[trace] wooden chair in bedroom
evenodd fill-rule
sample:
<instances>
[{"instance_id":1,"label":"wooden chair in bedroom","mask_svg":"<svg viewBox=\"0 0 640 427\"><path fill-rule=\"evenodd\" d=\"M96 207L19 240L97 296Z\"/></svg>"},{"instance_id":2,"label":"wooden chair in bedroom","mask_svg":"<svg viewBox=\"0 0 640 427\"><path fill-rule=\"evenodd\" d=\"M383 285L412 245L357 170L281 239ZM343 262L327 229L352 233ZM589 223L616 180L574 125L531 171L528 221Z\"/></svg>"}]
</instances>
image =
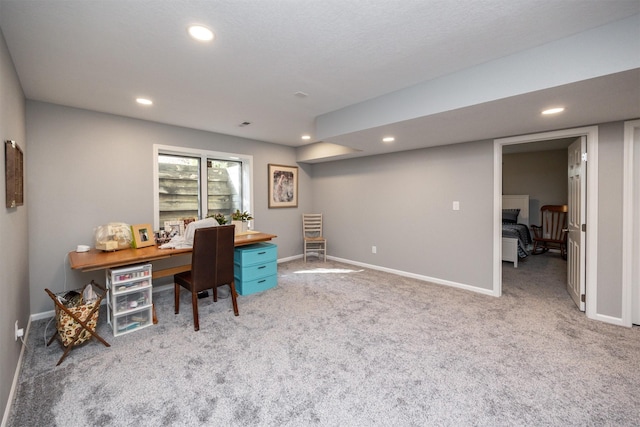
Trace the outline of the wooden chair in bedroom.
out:
<instances>
[{"instance_id":1,"label":"wooden chair in bedroom","mask_svg":"<svg viewBox=\"0 0 640 427\"><path fill-rule=\"evenodd\" d=\"M536 255L545 253L551 248L559 248L563 259L567 259L567 221L568 205L543 205L540 210L541 225L531 225L534 234L533 239L533 247L532 254Z\"/></svg>"}]
</instances>

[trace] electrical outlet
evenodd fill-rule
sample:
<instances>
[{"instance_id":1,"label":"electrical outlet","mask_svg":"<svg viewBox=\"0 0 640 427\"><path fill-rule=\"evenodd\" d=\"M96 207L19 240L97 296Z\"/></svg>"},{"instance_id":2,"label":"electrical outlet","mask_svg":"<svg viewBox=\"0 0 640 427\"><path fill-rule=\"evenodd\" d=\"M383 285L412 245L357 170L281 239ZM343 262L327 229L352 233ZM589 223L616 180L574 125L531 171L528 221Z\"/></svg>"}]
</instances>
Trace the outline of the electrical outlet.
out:
<instances>
[{"instance_id":1,"label":"electrical outlet","mask_svg":"<svg viewBox=\"0 0 640 427\"><path fill-rule=\"evenodd\" d=\"M371 248L372 254L376 254L377 252L377 248L376 246L372 246L372 250Z\"/></svg>"},{"instance_id":2,"label":"electrical outlet","mask_svg":"<svg viewBox=\"0 0 640 427\"><path fill-rule=\"evenodd\" d=\"M18 320L16 320L15 325L15 341L19 340L17 339L23 337L24 333L24 330L21 328L19 328Z\"/></svg>"}]
</instances>

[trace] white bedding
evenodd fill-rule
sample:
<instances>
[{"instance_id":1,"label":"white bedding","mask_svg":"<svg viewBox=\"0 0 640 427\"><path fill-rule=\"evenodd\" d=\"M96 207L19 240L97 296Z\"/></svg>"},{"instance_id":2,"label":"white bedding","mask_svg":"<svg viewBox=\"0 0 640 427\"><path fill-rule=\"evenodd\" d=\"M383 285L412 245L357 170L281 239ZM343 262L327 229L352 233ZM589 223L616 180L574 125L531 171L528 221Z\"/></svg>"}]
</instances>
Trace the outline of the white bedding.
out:
<instances>
[{"instance_id":1,"label":"white bedding","mask_svg":"<svg viewBox=\"0 0 640 427\"><path fill-rule=\"evenodd\" d=\"M520 209L517 222L525 225L529 228L529 195L502 195L502 209ZM503 237L502 240L502 260L505 261L514 263L514 268L517 268L518 260L518 239Z\"/></svg>"}]
</instances>

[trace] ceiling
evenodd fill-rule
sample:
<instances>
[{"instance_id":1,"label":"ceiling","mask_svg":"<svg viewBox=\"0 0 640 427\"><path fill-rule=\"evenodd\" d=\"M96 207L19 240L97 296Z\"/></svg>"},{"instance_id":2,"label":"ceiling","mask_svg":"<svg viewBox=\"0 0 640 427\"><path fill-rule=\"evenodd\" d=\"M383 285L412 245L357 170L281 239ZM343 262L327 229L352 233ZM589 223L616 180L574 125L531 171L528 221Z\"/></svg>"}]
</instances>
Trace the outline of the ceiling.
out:
<instances>
[{"instance_id":1,"label":"ceiling","mask_svg":"<svg viewBox=\"0 0 640 427\"><path fill-rule=\"evenodd\" d=\"M339 158L368 155L640 117L640 69L604 75L554 87L432 112L409 119L396 118L379 125L322 136L319 118L339 119L343 111L427 82L431 82L639 14L640 1L476 0L236 0L214 1L116 0L0 0L0 25L27 99L35 100L298 147L324 141L353 149ZM575 105L570 116L542 122L537 108L552 101ZM195 22L213 29L216 38L210 43L195 42L187 36L187 27ZM396 144L379 144L379 135L390 131L396 138ZM134 103L139 95L154 100L149 108ZM303 133L312 136L308 142L301 139Z\"/></svg>"}]
</instances>

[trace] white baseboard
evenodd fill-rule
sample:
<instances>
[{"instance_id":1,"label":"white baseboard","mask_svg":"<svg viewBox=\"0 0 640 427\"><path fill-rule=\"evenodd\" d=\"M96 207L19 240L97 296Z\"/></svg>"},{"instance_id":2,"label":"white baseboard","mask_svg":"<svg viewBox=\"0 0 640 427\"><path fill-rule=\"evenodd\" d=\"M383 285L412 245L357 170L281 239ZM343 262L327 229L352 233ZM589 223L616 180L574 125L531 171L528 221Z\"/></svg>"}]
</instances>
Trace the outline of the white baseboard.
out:
<instances>
[{"instance_id":1,"label":"white baseboard","mask_svg":"<svg viewBox=\"0 0 640 427\"><path fill-rule=\"evenodd\" d=\"M157 286L153 286L152 291L153 294L163 292L169 291L173 291L174 289L174 285L172 284L167 284L165 285Z\"/></svg>"},{"instance_id":2,"label":"white baseboard","mask_svg":"<svg viewBox=\"0 0 640 427\"><path fill-rule=\"evenodd\" d=\"M51 310L49 311L32 314L30 317L30 322L32 321L45 319L50 318L55 316L55 310Z\"/></svg>"},{"instance_id":3,"label":"white baseboard","mask_svg":"<svg viewBox=\"0 0 640 427\"><path fill-rule=\"evenodd\" d=\"M26 343L30 332L31 318L27 325L25 334L22 338L22 343L21 350L16 368L14 373L14 377L12 383L6 406L4 407L6 408L3 416L1 426L4 427L6 426L8 421L9 415L11 411L20 374L23 361L23 357L26 347L25 341Z\"/></svg>"},{"instance_id":4,"label":"white baseboard","mask_svg":"<svg viewBox=\"0 0 640 427\"><path fill-rule=\"evenodd\" d=\"M627 327L631 327L634 325L625 324L624 319L623 319L597 313L592 317L588 316L593 320L596 320L615 325L620 326Z\"/></svg>"},{"instance_id":5,"label":"white baseboard","mask_svg":"<svg viewBox=\"0 0 640 427\"><path fill-rule=\"evenodd\" d=\"M420 275L399 270L392 269L345 259L335 257L331 256L327 256L327 258L333 260L344 263L354 265L398 275L436 284L443 285L466 290L491 296L496 296L492 289L484 289L461 283L451 281L428 276Z\"/></svg>"},{"instance_id":6,"label":"white baseboard","mask_svg":"<svg viewBox=\"0 0 640 427\"><path fill-rule=\"evenodd\" d=\"M277 263L281 263L303 258L303 255L301 254L299 255L297 255L280 259L277 260Z\"/></svg>"}]
</instances>

